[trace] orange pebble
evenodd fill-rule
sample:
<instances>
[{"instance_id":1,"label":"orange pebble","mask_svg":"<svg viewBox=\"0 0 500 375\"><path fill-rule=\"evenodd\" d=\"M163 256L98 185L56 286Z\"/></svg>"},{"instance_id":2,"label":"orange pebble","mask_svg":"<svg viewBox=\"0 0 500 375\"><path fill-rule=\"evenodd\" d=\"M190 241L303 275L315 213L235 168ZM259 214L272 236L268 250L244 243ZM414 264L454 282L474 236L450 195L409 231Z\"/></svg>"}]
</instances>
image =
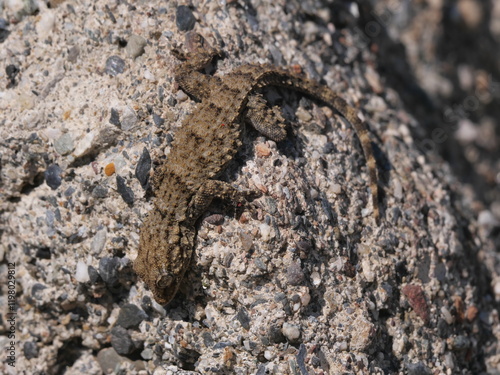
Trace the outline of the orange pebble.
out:
<instances>
[{"instance_id":1,"label":"orange pebble","mask_svg":"<svg viewBox=\"0 0 500 375\"><path fill-rule=\"evenodd\" d=\"M115 167L114 163L110 163L105 166L104 171L107 176L110 176L114 174L115 172Z\"/></svg>"}]
</instances>

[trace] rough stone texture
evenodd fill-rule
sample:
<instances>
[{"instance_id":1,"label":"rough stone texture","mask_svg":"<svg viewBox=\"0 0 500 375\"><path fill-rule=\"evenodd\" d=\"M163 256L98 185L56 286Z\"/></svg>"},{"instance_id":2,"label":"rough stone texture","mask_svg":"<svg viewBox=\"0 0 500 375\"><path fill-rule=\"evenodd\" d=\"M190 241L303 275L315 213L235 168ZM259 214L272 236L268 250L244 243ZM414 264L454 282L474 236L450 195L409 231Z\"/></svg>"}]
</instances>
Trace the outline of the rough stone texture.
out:
<instances>
[{"instance_id":1,"label":"rough stone texture","mask_svg":"<svg viewBox=\"0 0 500 375\"><path fill-rule=\"evenodd\" d=\"M239 188L257 188L264 194L247 207L236 208L216 201L205 215L222 214L225 221L215 226L200 219L194 260L180 294L167 307L158 306L132 272L142 220L151 207L150 198L133 175L145 146L155 163L168 156L172 137L196 103L179 95L171 77L176 61L169 49L184 39L175 22L177 4L171 2L111 3L97 0L93 5L64 2L33 15L28 9L14 9L15 0L0 10L0 41L0 249L1 301L0 342L6 346L7 261L16 263L17 298L16 369L9 368L2 356L0 372L99 374L110 367L128 373L267 373L410 373L496 374L500 365L498 306L500 299L500 264L494 245L499 233L498 166L498 66L473 60L476 37L488 36L487 45L499 40L498 2L459 1L457 7L434 1L389 8L394 2L361 3L308 1L266 2L191 2L197 30L228 55L217 63L217 74L224 75L242 63L269 63L302 69L309 77L321 80L359 110L373 133L383 192L381 225L375 228L366 209L369 195L362 151L351 126L329 110L297 94L273 88L263 94L270 104L283 106L283 116L292 124L286 141L276 144L250 130L244 135L244 147L223 177ZM136 348L130 358L117 354L109 344L121 310L127 304L136 305L149 316L136 328L126 330ZM453 111L458 127L445 134L459 142L459 148L439 143L444 134L431 133L441 123L449 103L465 103L480 87L479 108L468 112ZM113 162L136 199L130 208L117 191L116 177L104 175L104 167ZM147 40L144 53L134 59L127 55L124 42L134 34ZM459 62L437 55L444 36L469 41L461 51L461 44L448 44ZM108 124L113 109L122 115L132 108L137 122L126 128ZM61 167L61 185L53 191L44 181L44 173L51 164ZM64 134L71 134L76 149L66 155L58 154L54 144ZM124 60L116 77L105 73L107 59L113 55ZM88 266L89 282L79 283L74 277L79 261ZM98 231L107 232L103 248L92 245ZM498 47L479 51L497 62ZM154 120L153 112L166 121L160 129ZM296 284L296 270L304 279Z\"/></svg>"}]
</instances>

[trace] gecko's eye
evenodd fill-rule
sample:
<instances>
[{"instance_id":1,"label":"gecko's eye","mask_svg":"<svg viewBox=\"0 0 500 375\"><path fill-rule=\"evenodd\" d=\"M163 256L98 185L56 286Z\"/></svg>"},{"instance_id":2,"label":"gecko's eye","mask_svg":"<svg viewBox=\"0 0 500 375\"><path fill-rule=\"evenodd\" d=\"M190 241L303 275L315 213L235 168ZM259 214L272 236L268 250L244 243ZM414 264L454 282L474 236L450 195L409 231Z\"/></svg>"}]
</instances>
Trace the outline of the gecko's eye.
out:
<instances>
[{"instance_id":1,"label":"gecko's eye","mask_svg":"<svg viewBox=\"0 0 500 375\"><path fill-rule=\"evenodd\" d=\"M167 288L168 287L172 284L173 278L171 274L169 273L162 273L157 279L155 283L158 288L163 289Z\"/></svg>"}]
</instances>

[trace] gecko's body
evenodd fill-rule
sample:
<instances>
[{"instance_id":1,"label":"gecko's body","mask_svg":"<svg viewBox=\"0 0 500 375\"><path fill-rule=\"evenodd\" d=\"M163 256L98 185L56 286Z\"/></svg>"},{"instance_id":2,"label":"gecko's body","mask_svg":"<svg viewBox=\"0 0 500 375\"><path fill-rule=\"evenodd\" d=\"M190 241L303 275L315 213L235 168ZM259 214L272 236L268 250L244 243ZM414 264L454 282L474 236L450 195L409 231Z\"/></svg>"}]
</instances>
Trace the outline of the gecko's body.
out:
<instances>
[{"instance_id":1,"label":"gecko's body","mask_svg":"<svg viewBox=\"0 0 500 375\"><path fill-rule=\"evenodd\" d=\"M374 217L377 221L379 214L377 198L378 194L376 166L367 129L357 116L355 110L329 88L270 65L243 65L222 78L204 75L197 72L212 59L217 52L211 48L203 47L204 40L197 33L192 36L199 47L197 52L183 57L186 61L176 69L176 79L182 89L201 101L193 112L184 120L182 128L176 133L175 140L167 161L155 171L153 183L156 196L153 209L144 222L140 236L139 253L134 265L135 272L146 282L158 303L167 304L175 295L192 258L196 233L195 222L215 197L243 203L251 194L235 190L231 185L215 179L237 152L242 143L240 136L244 116L248 118L259 131L278 142L286 137L284 126L271 119L273 111L265 106L261 97L254 94L255 90L268 86L286 87L301 92L334 108L352 124L361 142L369 172Z\"/></svg>"}]
</instances>

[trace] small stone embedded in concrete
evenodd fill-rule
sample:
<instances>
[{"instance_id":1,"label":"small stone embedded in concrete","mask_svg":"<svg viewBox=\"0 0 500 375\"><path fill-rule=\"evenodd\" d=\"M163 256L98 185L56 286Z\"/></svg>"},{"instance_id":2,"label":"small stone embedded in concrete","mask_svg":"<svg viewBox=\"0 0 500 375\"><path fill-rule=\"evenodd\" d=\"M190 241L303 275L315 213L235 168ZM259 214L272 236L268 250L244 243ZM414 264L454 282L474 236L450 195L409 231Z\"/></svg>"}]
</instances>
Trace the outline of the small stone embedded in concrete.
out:
<instances>
[{"instance_id":1,"label":"small stone embedded in concrete","mask_svg":"<svg viewBox=\"0 0 500 375\"><path fill-rule=\"evenodd\" d=\"M26 341L23 346L23 352L27 360L37 358L39 354L38 348L36 342L32 341Z\"/></svg>"},{"instance_id":2,"label":"small stone embedded in concrete","mask_svg":"<svg viewBox=\"0 0 500 375\"><path fill-rule=\"evenodd\" d=\"M92 196L95 198L106 198L108 194L108 189L105 187L101 185L97 185L92 191Z\"/></svg>"},{"instance_id":3,"label":"small stone embedded in concrete","mask_svg":"<svg viewBox=\"0 0 500 375\"><path fill-rule=\"evenodd\" d=\"M117 189L118 193L122 196L123 200L129 205L132 205L134 202L134 194L131 188L127 186L124 178L118 175L116 177L117 185Z\"/></svg>"},{"instance_id":4,"label":"small stone embedded in concrete","mask_svg":"<svg viewBox=\"0 0 500 375\"><path fill-rule=\"evenodd\" d=\"M116 126L121 127L121 124L119 112L116 109L112 108L111 109L110 117L109 119L109 123Z\"/></svg>"},{"instance_id":5,"label":"small stone embedded in concrete","mask_svg":"<svg viewBox=\"0 0 500 375\"><path fill-rule=\"evenodd\" d=\"M92 254L100 254L104 248L106 242L107 236L107 230L108 229L105 228L98 230L92 240L90 249Z\"/></svg>"},{"instance_id":6,"label":"small stone embedded in concrete","mask_svg":"<svg viewBox=\"0 0 500 375\"><path fill-rule=\"evenodd\" d=\"M118 268L120 264L119 258L114 257L112 258L108 257L100 258L99 265L99 273L105 283L112 286L118 283Z\"/></svg>"},{"instance_id":7,"label":"small stone embedded in concrete","mask_svg":"<svg viewBox=\"0 0 500 375\"><path fill-rule=\"evenodd\" d=\"M141 36L134 34L128 39L127 45L125 49L127 53L130 57L135 58L143 54L145 50L145 46L147 45L147 41Z\"/></svg>"},{"instance_id":8,"label":"small stone embedded in concrete","mask_svg":"<svg viewBox=\"0 0 500 375\"><path fill-rule=\"evenodd\" d=\"M90 281L90 278L88 272L88 267L84 262L80 260L77 264L75 274L75 278L78 282L83 283Z\"/></svg>"},{"instance_id":9,"label":"small stone embedded in concrete","mask_svg":"<svg viewBox=\"0 0 500 375\"><path fill-rule=\"evenodd\" d=\"M296 325L285 322L282 327L282 332L285 337L291 342L297 342L297 341L300 336L300 330L298 326Z\"/></svg>"},{"instance_id":10,"label":"small stone embedded in concrete","mask_svg":"<svg viewBox=\"0 0 500 375\"><path fill-rule=\"evenodd\" d=\"M46 170L44 173L45 180L48 186L53 190L55 190L61 185L62 181L61 175L62 173L62 169L56 164L51 164Z\"/></svg>"},{"instance_id":11,"label":"small stone embedded in concrete","mask_svg":"<svg viewBox=\"0 0 500 375\"><path fill-rule=\"evenodd\" d=\"M11 88L15 86L16 84L16 78L20 70L16 65L11 64L6 66L5 71L5 72L9 81L9 85L8 83L7 88Z\"/></svg>"},{"instance_id":12,"label":"small stone embedded in concrete","mask_svg":"<svg viewBox=\"0 0 500 375\"><path fill-rule=\"evenodd\" d=\"M116 323L116 325L120 326L126 329L136 329L142 321L148 318L147 314L137 306L133 304L125 304L120 310Z\"/></svg>"},{"instance_id":13,"label":"small stone embedded in concrete","mask_svg":"<svg viewBox=\"0 0 500 375\"><path fill-rule=\"evenodd\" d=\"M57 152L61 155L66 155L72 152L74 148L74 142L73 138L70 133L65 133L65 134L58 138L54 143L54 147L56 151Z\"/></svg>"},{"instance_id":14,"label":"small stone embedded in concrete","mask_svg":"<svg viewBox=\"0 0 500 375\"><path fill-rule=\"evenodd\" d=\"M139 181L143 189L146 190L149 188L149 174L151 167L151 158L148 150L144 147L140 158L137 164L135 171L135 176Z\"/></svg>"},{"instance_id":15,"label":"small stone embedded in concrete","mask_svg":"<svg viewBox=\"0 0 500 375\"><path fill-rule=\"evenodd\" d=\"M249 330L250 328L250 323L251 321L247 311L243 306L242 308L240 308L236 316L237 319L240 323L244 329Z\"/></svg>"},{"instance_id":16,"label":"small stone embedded in concrete","mask_svg":"<svg viewBox=\"0 0 500 375\"><path fill-rule=\"evenodd\" d=\"M121 129L125 131L129 131L131 130L137 125L138 121L137 115L136 113L131 107L127 106L128 107L125 107L122 113L121 124Z\"/></svg>"},{"instance_id":17,"label":"small stone embedded in concrete","mask_svg":"<svg viewBox=\"0 0 500 375\"><path fill-rule=\"evenodd\" d=\"M153 113L153 122L154 122L156 126L160 127L164 125L165 121L161 116L155 113Z\"/></svg>"},{"instance_id":18,"label":"small stone embedded in concrete","mask_svg":"<svg viewBox=\"0 0 500 375\"><path fill-rule=\"evenodd\" d=\"M295 262L292 262L287 268L287 280L289 284L295 286L300 285L303 283L305 278L304 273L299 263Z\"/></svg>"},{"instance_id":19,"label":"small stone embedded in concrete","mask_svg":"<svg viewBox=\"0 0 500 375\"><path fill-rule=\"evenodd\" d=\"M105 67L105 71L106 73L111 75L112 76L116 76L124 72L125 68L125 61L121 58L118 56L114 55L109 57L106 61Z\"/></svg>"},{"instance_id":20,"label":"small stone embedded in concrete","mask_svg":"<svg viewBox=\"0 0 500 375\"><path fill-rule=\"evenodd\" d=\"M428 324L430 319L429 314L429 309L425 297L424 293L422 289L419 285L415 285L407 284L402 290L403 294L408 298L410 305L418 316L423 320L425 324Z\"/></svg>"},{"instance_id":21,"label":"small stone embedded in concrete","mask_svg":"<svg viewBox=\"0 0 500 375\"><path fill-rule=\"evenodd\" d=\"M196 20L191 10L188 6L181 5L177 7L176 12L176 24L179 30L182 31L188 31L193 29L196 22Z\"/></svg>"}]
</instances>

